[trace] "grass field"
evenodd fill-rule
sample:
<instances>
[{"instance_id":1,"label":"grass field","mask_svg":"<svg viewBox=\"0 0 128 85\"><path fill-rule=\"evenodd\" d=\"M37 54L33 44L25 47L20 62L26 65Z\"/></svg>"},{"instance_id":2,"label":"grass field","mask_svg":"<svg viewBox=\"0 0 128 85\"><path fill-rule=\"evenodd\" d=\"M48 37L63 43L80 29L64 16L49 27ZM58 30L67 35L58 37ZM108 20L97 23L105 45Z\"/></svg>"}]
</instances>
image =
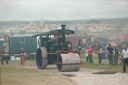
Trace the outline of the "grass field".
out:
<instances>
[{"instance_id":1,"label":"grass field","mask_svg":"<svg viewBox=\"0 0 128 85\"><path fill-rule=\"evenodd\" d=\"M61 85L75 85L75 82L66 77L56 74L48 72L41 70L35 70L22 68L18 68L16 67L20 67L20 61L9 61L9 64L7 65L5 64L0 66L1 68L1 83L0 85L60 85L61 82ZM35 65L35 60L26 60L25 62L27 66L35 66L36 64Z\"/></svg>"},{"instance_id":2,"label":"grass field","mask_svg":"<svg viewBox=\"0 0 128 85\"><path fill-rule=\"evenodd\" d=\"M41 70L33 70L22 68L16 68L20 66L20 61L9 61L9 63L7 66L4 61L4 65L1 65L1 81L2 85L41 85L39 84L44 85L60 85L61 82L61 85L72 85L74 84L73 81L67 78L60 75L55 74L47 72L45 72ZM94 63L94 64L87 63L84 54L81 58L81 59L83 63L81 66L83 68L100 69L110 71L118 72L122 72L122 65L113 65L109 65L109 63L108 59L106 59L102 60L102 64L98 64L98 57L93 57ZM25 60L26 67L27 66L36 66L36 60ZM128 72L128 66L127 68L127 74ZM119 63L120 64L120 60Z\"/></svg>"},{"instance_id":3,"label":"grass field","mask_svg":"<svg viewBox=\"0 0 128 85\"><path fill-rule=\"evenodd\" d=\"M82 68L87 68L100 69L110 71L118 72L122 72L123 70L123 66L120 60L118 60L118 65L109 65L109 61L108 58L104 59L102 59L102 64L98 64L98 60L99 60L97 56L99 55L95 54L94 53L93 58L94 64L89 64L91 63L86 62L86 59L84 54L81 54L81 60L84 64L81 65ZM128 72L128 65L127 68L126 67L127 70L127 74Z\"/></svg>"},{"instance_id":4,"label":"grass field","mask_svg":"<svg viewBox=\"0 0 128 85\"><path fill-rule=\"evenodd\" d=\"M124 71L123 70L123 66L121 65L112 65L100 64L96 64L84 63L86 64L82 64L81 67L84 68L98 69L109 71L120 72ZM128 66L127 68L127 74L128 72Z\"/></svg>"}]
</instances>

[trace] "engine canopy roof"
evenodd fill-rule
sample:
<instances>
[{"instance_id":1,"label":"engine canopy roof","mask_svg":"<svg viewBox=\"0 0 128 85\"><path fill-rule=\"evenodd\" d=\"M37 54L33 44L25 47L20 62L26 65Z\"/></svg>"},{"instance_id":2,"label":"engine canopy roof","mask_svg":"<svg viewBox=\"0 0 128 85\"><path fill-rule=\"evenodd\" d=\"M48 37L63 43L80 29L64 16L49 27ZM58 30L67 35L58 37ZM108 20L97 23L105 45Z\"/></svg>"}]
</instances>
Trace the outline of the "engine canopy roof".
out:
<instances>
[{"instance_id":1,"label":"engine canopy roof","mask_svg":"<svg viewBox=\"0 0 128 85\"><path fill-rule=\"evenodd\" d=\"M57 36L61 36L62 34L62 30L53 30L48 32L47 32L34 35L33 36L33 37L42 36L52 35ZM65 35L75 34L74 33L74 31L70 30L65 30Z\"/></svg>"}]
</instances>

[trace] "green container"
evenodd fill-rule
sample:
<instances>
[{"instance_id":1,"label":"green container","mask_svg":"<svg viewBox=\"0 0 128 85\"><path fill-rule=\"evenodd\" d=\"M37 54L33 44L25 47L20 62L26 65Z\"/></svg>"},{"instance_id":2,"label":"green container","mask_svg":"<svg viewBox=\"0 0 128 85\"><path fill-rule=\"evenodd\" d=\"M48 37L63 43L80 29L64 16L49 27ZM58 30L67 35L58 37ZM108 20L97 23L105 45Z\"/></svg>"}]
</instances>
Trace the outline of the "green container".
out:
<instances>
[{"instance_id":1,"label":"green container","mask_svg":"<svg viewBox=\"0 0 128 85\"><path fill-rule=\"evenodd\" d=\"M9 53L12 54L20 54L21 52L21 48L24 48L24 52L27 53L36 53L37 47L37 41L36 37L28 36L21 37L17 36L19 37L10 37L9 40Z\"/></svg>"}]
</instances>

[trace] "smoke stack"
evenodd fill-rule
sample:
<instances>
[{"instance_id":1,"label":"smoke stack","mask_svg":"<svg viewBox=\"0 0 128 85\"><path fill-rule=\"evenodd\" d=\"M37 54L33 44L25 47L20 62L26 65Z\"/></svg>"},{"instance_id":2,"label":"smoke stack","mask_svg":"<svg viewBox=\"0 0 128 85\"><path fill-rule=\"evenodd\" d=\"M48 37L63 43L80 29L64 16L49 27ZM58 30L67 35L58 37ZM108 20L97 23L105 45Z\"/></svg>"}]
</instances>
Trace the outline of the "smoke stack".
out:
<instances>
[{"instance_id":1,"label":"smoke stack","mask_svg":"<svg viewBox=\"0 0 128 85\"><path fill-rule=\"evenodd\" d=\"M65 41L65 33L66 25L61 25L62 31L62 47L64 45Z\"/></svg>"}]
</instances>

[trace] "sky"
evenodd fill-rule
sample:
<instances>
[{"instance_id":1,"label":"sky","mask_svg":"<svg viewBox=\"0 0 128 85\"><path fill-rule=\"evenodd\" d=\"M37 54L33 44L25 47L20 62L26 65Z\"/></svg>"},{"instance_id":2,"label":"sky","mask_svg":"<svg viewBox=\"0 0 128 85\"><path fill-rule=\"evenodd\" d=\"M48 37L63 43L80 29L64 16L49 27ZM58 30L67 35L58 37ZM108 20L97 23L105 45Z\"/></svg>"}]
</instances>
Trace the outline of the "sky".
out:
<instances>
[{"instance_id":1,"label":"sky","mask_svg":"<svg viewBox=\"0 0 128 85\"><path fill-rule=\"evenodd\" d=\"M45 20L78 20L91 19L108 18L128 18L128 0L0 0L0 21L5 21L16 20L21 21L26 20L26 21L30 20L34 21L35 20L40 20L41 18Z\"/></svg>"}]
</instances>

